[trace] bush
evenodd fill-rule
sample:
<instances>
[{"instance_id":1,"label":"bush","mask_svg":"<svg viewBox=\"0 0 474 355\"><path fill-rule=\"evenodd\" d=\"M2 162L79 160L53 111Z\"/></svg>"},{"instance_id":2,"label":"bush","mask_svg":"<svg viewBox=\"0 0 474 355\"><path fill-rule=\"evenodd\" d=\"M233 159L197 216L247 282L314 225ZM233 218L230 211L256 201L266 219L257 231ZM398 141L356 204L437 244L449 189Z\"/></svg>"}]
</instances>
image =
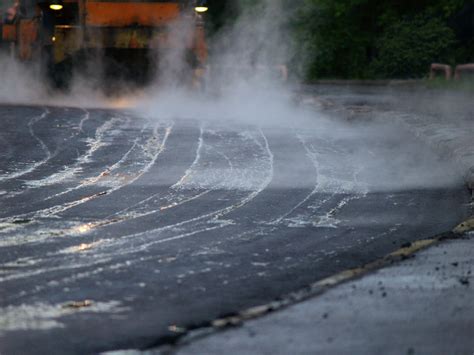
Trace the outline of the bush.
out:
<instances>
[{"instance_id":1,"label":"bush","mask_svg":"<svg viewBox=\"0 0 474 355\"><path fill-rule=\"evenodd\" d=\"M428 72L430 64L434 62L452 63L454 55L452 51L455 43L455 35L452 29L447 26L443 21L438 18L430 18L426 16L418 16L414 18L401 20L395 23L388 28L377 42L378 57L371 63L371 70L380 77L415 78L422 76Z\"/></svg>"},{"instance_id":2,"label":"bush","mask_svg":"<svg viewBox=\"0 0 474 355\"><path fill-rule=\"evenodd\" d=\"M321 78L345 78L349 77L362 78L367 77L367 57L371 55L369 49L374 41L375 36L372 32L373 19L370 14L354 5L353 2L365 2L367 1L325 0L305 0L295 13L293 20L293 32L296 43L296 51L292 66L298 68L300 76L309 80Z\"/></svg>"}]
</instances>

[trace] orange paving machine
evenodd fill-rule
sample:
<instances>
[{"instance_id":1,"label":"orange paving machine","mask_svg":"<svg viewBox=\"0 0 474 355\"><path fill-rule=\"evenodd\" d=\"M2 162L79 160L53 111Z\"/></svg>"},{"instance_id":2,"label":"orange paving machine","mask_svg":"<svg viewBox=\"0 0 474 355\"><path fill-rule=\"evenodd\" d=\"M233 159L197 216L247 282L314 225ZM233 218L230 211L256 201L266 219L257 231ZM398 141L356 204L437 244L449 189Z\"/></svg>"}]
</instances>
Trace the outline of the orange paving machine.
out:
<instances>
[{"instance_id":1,"label":"orange paving machine","mask_svg":"<svg viewBox=\"0 0 474 355\"><path fill-rule=\"evenodd\" d=\"M198 0L20 0L3 9L1 25L2 38L2 47L7 48L11 55L24 62L38 62L55 84L61 86L68 82L75 71L86 71L113 79L119 78L141 83L145 83L155 76L162 62L161 58L173 53L181 53L187 64L190 81L196 80L203 73L207 58L207 48L204 31L203 13L207 11L206 1Z\"/></svg>"}]
</instances>

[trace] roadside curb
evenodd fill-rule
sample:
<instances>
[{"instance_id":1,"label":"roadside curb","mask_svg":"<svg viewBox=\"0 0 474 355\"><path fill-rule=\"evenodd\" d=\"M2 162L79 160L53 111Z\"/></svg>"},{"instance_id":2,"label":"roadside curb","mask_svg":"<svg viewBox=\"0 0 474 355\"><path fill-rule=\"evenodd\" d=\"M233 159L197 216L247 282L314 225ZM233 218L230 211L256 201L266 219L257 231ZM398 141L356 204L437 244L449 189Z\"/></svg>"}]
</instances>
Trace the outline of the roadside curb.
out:
<instances>
[{"instance_id":1,"label":"roadside curb","mask_svg":"<svg viewBox=\"0 0 474 355\"><path fill-rule=\"evenodd\" d=\"M459 234L461 235L470 233L474 231L474 217L472 217L461 223L456 227L453 230L454 233Z\"/></svg>"},{"instance_id":2,"label":"roadside curb","mask_svg":"<svg viewBox=\"0 0 474 355\"><path fill-rule=\"evenodd\" d=\"M349 281L355 280L368 274L415 256L415 254L421 251L447 240L454 240L464 238L474 229L474 217L469 220L463 222L456 227L453 231L442 234L432 238L419 240L411 243L377 260L360 267L346 270L330 276L310 285L306 289L294 292L285 297L281 300L264 305L251 308L238 313L237 315L215 320L211 324L214 329L218 329L230 327L238 325L243 321L249 320L277 310L279 310L308 299L312 298L321 294L333 287Z\"/></svg>"},{"instance_id":3,"label":"roadside curb","mask_svg":"<svg viewBox=\"0 0 474 355\"><path fill-rule=\"evenodd\" d=\"M297 291L288 294L275 301L249 308L226 317L213 320L192 328L179 328L169 329L174 335L167 339L167 343L148 349L156 351L160 354L172 354L180 348L201 339L216 335L229 329L240 326L245 322L266 316L271 313L283 310L297 304L317 297L342 284L359 279L384 268L392 266L400 262L414 257L417 253L448 240L471 239L471 235L474 228L474 218L460 224L452 231L441 234L432 238L424 239L409 243L381 258L360 267L345 270L325 278Z\"/></svg>"},{"instance_id":4,"label":"roadside curb","mask_svg":"<svg viewBox=\"0 0 474 355\"><path fill-rule=\"evenodd\" d=\"M390 267L402 261L413 258L416 254L449 240L453 241L468 240L470 244L474 239L474 217L471 217L456 226L452 231L430 238L408 243L401 248L379 259L360 267L345 270L318 281L304 288L288 294L275 301L250 308L225 317L216 319L191 329L179 329L182 333L176 335L174 344L164 345L158 348L164 354L178 352L180 348L205 338L215 336L231 328L240 326L248 321L267 316L274 312L283 310L302 302L316 298L329 291L346 283L357 280L377 272L382 269ZM372 105L367 105L370 111L378 115L381 114L390 119L395 120L444 158L453 160L455 165L460 168L466 185L474 198L474 175L473 156L470 150L469 140L465 141L468 130L463 134L457 136L458 130L457 126L454 134L447 137L439 133L446 127L452 126L451 122L442 122L438 126L425 117L394 111L381 112ZM307 95L299 93L296 100L300 103L324 112L348 113L348 117L357 117L351 114L351 110L357 114L359 109L366 114L365 106L360 105L349 107L337 103L332 100L312 94ZM334 80L331 84L338 85ZM457 137L462 137L458 141Z\"/></svg>"},{"instance_id":5,"label":"roadside curb","mask_svg":"<svg viewBox=\"0 0 474 355\"><path fill-rule=\"evenodd\" d=\"M183 328L176 326L169 328L171 334L168 342L163 342L152 349L158 350L160 354L172 354L180 348L201 339L216 335L230 328L241 326L246 321L266 316L271 313L282 310L299 303L317 297L342 284L359 279L377 271L413 257L420 252L448 240L473 239L474 218L470 218L456 226L452 231L430 238L408 243L401 248L381 258L360 267L345 270L309 285L304 288L285 295L277 300L240 311L226 317L218 318L190 328ZM421 129L407 121L412 117L408 114L392 111L382 113L395 119L407 127L415 135L442 155L451 157L466 173L466 161L448 144L442 141L434 139ZM316 108L320 111L334 111L347 110L343 105L339 105L331 100L322 99L314 94L305 95L297 94L296 101L301 104ZM470 167L465 177L465 182L472 192L474 185L474 167ZM374 106L374 112L379 111Z\"/></svg>"}]
</instances>

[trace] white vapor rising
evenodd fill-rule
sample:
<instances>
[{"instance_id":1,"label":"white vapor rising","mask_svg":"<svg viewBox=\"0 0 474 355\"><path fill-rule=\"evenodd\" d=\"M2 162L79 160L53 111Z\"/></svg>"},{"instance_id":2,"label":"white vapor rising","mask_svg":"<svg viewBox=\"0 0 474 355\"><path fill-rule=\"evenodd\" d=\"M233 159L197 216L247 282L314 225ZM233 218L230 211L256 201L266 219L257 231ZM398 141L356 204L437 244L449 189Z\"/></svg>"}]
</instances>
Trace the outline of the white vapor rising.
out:
<instances>
[{"instance_id":1,"label":"white vapor rising","mask_svg":"<svg viewBox=\"0 0 474 355\"><path fill-rule=\"evenodd\" d=\"M202 88L198 92L180 84L180 75L176 75L176 67L185 62L184 51L174 51L168 54L167 61L173 65L160 66L160 76L169 79L157 83L147 94L138 108L157 117L174 118L178 117L189 118L195 117L210 120L233 120L238 122L262 124L266 122L273 124L287 122L294 108L291 102L292 94L284 84L282 79L281 66L285 64L289 54L289 40L285 32L281 30L283 20L280 0L264 0L258 5L242 10L242 14L231 27L226 27L214 37L210 47L210 55L207 75ZM187 38L189 34L184 31L192 31L192 27L172 26L174 38ZM170 81L167 72L171 72L174 79Z\"/></svg>"},{"instance_id":2,"label":"white vapor rising","mask_svg":"<svg viewBox=\"0 0 474 355\"><path fill-rule=\"evenodd\" d=\"M11 103L21 103L38 102L45 99L48 95L45 95L46 88L38 79L38 71L34 68L20 64L10 56L0 56L0 102Z\"/></svg>"},{"instance_id":3,"label":"white vapor rising","mask_svg":"<svg viewBox=\"0 0 474 355\"><path fill-rule=\"evenodd\" d=\"M54 91L45 83L38 67L30 62L23 63L16 60L9 56L0 56L0 104L21 104L44 105L56 105L90 107L114 107L114 102L108 100L104 94L93 86L89 79L82 77L77 77L72 84L70 89L67 93L63 92Z\"/></svg>"},{"instance_id":4,"label":"white vapor rising","mask_svg":"<svg viewBox=\"0 0 474 355\"><path fill-rule=\"evenodd\" d=\"M260 4L243 11L234 24L218 33L210 44L209 70L205 80L197 90L190 87L192 71L188 62L187 45L195 24L189 16L169 26L170 40L175 44L171 49L156 52L159 70L156 82L141 91L130 89L120 97L109 98L97 89L94 81L86 77L76 76L68 93L50 92L38 77L38 70L16 62L9 57L0 58L0 71L1 77L0 102L12 103L90 107L127 107L156 120L177 119L188 119L199 120L208 125L216 123L232 126L249 125L281 134L285 133L311 137L310 147L327 144L334 146L333 150L323 149L323 164L352 164L359 173L357 178L367 184L374 190L399 190L423 187L435 187L458 183L460 179L447 163L434 159L433 154L427 151L411 151L418 148L411 144L414 138L403 136L401 128L394 129L394 125L377 120L364 122L360 124L349 123L341 119L332 119L314 110L301 108L294 102L295 94L282 80L280 68L291 56L292 47L290 37L284 30L285 17L280 0L263 0ZM390 149L377 149L384 140L390 143ZM318 154L307 152L313 158ZM324 165L317 168L324 171ZM295 182L287 181L288 186ZM293 159L290 153L287 159Z\"/></svg>"}]
</instances>

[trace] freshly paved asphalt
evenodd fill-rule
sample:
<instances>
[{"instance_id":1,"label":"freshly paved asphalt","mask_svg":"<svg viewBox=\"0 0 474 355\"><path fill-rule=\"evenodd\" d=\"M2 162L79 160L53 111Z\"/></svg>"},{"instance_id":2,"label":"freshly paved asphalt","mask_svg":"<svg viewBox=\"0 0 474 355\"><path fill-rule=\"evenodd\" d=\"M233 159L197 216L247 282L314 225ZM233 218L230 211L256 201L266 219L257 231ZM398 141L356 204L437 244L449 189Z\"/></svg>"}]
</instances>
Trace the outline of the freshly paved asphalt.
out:
<instances>
[{"instance_id":1,"label":"freshly paved asphalt","mask_svg":"<svg viewBox=\"0 0 474 355\"><path fill-rule=\"evenodd\" d=\"M450 240L420 252L416 256L330 289L326 293L257 319L249 320L227 330L218 332L189 336L181 341L181 347L173 347L172 355L217 354L270 354L285 355L289 354L374 355L444 355L448 354L471 355L474 350L474 306L473 302L474 290L472 286L474 258L474 239L467 237L462 239ZM122 355L150 355L165 354L160 348L152 351L130 353Z\"/></svg>"},{"instance_id":2,"label":"freshly paved asphalt","mask_svg":"<svg viewBox=\"0 0 474 355\"><path fill-rule=\"evenodd\" d=\"M170 340L183 328L197 327L216 318L276 299L334 273L372 261L409 242L449 230L466 216L469 195L448 161L444 161L400 126L375 123L337 123L315 116L314 123L279 125L221 122L146 117L126 111L69 108L0 106L0 354L37 353L95 353L108 350L152 347Z\"/></svg>"}]
</instances>

